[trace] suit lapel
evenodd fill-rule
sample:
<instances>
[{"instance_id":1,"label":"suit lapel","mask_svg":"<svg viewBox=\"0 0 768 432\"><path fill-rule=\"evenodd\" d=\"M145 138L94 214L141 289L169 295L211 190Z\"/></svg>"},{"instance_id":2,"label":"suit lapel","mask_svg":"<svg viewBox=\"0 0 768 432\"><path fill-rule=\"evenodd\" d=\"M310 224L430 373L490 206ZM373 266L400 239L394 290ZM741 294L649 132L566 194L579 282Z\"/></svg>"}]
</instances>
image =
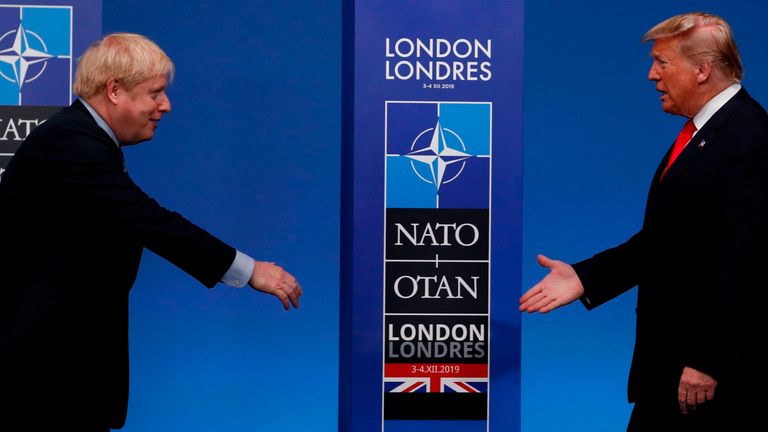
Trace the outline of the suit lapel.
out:
<instances>
[{"instance_id":1,"label":"suit lapel","mask_svg":"<svg viewBox=\"0 0 768 432\"><path fill-rule=\"evenodd\" d=\"M732 114L736 110L751 98L743 88L727 102L727 103L710 118L701 130L700 129L687 145L664 176L659 185L663 188L672 184L694 163L697 158L713 145L717 145L717 135L719 130L722 126ZM668 151L660 168L662 171L668 159L670 151ZM657 170L657 174L654 179L657 184L661 172Z\"/></svg>"},{"instance_id":2,"label":"suit lapel","mask_svg":"<svg viewBox=\"0 0 768 432\"><path fill-rule=\"evenodd\" d=\"M124 172L127 172L127 168L125 161L124 154L121 147L118 146L104 129L99 125L85 106L79 99L76 99L69 108L71 109L79 115L87 119L87 127L101 136L103 142L118 155Z\"/></svg>"}]
</instances>

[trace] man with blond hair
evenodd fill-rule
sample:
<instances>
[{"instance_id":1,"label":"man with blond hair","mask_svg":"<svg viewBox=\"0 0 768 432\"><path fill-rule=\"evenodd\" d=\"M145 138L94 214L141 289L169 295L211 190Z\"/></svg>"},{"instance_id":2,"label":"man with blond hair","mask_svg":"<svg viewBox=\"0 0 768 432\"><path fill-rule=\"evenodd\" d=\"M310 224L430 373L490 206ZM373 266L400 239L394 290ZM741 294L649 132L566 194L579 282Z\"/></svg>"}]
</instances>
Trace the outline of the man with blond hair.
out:
<instances>
[{"instance_id":1,"label":"man with blond hair","mask_svg":"<svg viewBox=\"0 0 768 432\"><path fill-rule=\"evenodd\" d=\"M647 32L642 41L654 42L651 50L652 64L647 78L657 85L663 111L689 119L656 170L650 189L642 229L626 242L573 265L538 255L538 261L552 271L520 298L520 311L545 313L578 299L590 310L638 285L636 339L628 386L629 401L635 403L627 431L661 431L742 430L760 415L756 396L764 381L757 354L759 341L764 339L764 320L756 318L765 282L761 268L768 256L768 117L762 107L747 94L740 84L743 74L740 58L729 25L719 16L702 13L689 13L667 19Z\"/></svg>"},{"instance_id":2,"label":"man with blond hair","mask_svg":"<svg viewBox=\"0 0 768 432\"><path fill-rule=\"evenodd\" d=\"M4 232L0 247L0 431L68 430L81 432L104 431L124 425L128 394L128 293L134 282L143 248L151 249L210 288L219 282L238 287L248 284L255 289L276 296L287 310L298 305L302 290L293 276L277 265L251 259L147 196L130 178L124 165L121 147L151 140L161 118L172 109L165 89L175 70L172 61L156 44L141 35L121 33L106 36L89 47L79 60L74 89L79 99L35 129L21 145L0 180L0 225L12 228Z\"/></svg>"}]
</instances>

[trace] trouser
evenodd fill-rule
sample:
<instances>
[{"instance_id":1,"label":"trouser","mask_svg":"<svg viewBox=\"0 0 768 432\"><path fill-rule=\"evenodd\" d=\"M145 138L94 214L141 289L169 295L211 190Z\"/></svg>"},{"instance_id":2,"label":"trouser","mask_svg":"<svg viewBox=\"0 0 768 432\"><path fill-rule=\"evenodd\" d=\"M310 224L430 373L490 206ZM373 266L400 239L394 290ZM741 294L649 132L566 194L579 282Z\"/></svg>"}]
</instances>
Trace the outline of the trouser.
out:
<instances>
[{"instance_id":1,"label":"trouser","mask_svg":"<svg viewBox=\"0 0 768 432\"><path fill-rule=\"evenodd\" d=\"M0 420L0 430L4 432L58 432L62 431L83 432L108 432L111 430L107 427L96 425L92 422L79 420L62 419L52 422L46 419L14 416L10 416Z\"/></svg>"},{"instance_id":2,"label":"trouser","mask_svg":"<svg viewBox=\"0 0 768 432\"><path fill-rule=\"evenodd\" d=\"M58 432L62 431L83 432L110 432L109 427L97 424L96 422L88 419L81 419L68 417L59 415L54 418L46 413L39 413L35 415L20 413L9 413L4 410L0 410L0 431L7 432Z\"/></svg>"},{"instance_id":3,"label":"trouser","mask_svg":"<svg viewBox=\"0 0 768 432\"><path fill-rule=\"evenodd\" d=\"M764 407L760 407L758 396L752 387L728 388L724 386L716 389L714 399L696 407L695 411L689 410L687 414L682 414L675 400L668 401L661 403L652 399L640 400L635 403L627 428L627 432L656 432L660 431L691 432L739 432L760 431L764 429Z\"/></svg>"},{"instance_id":4,"label":"trouser","mask_svg":"<svg viewBox=\"0 0 768 432\"><path fill-rule=\"evenodd\" d=\"M0 395L0 432L62 432L66 431L79 432L109 432L110 428L103 418L94 412L85 412L67 405L67 400L59 400L54 402L40 398L26 397L20 393Z\"/></svg>"},{"instance_id":5,"label":"trouser","mask_svg":"<svg viewBox=\"0 0 768 432\"><path fill-rule=\"evenodd\" d=\"M680 413L678 406L662 406L656 403L635 402L626 432L656 432L668 430L678 432L718 432L732 429L723 429L719 413L714 404L706 404L697 408L695 412L689 411L688 415Z\"/></svg>"}]
</instances>

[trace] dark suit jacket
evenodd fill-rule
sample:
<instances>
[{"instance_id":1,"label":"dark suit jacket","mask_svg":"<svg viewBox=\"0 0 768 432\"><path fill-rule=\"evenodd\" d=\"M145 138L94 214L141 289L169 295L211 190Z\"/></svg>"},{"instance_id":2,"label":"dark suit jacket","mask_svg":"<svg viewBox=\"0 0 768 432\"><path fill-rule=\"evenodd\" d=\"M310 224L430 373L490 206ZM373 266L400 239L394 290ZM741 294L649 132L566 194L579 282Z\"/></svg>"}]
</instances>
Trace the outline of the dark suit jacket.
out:
<instances>
[{"instance_id":1,"label":"dark suit jacket","mask_svg":"<svg viewBox=\"0 0 768 432\"><path fill-rule=\"evenodd\" d=\"M177 214L162 207L142 191L125 172L122 151L96 123L81 102L77 101L35 129L24 142L9 164L0 184L0 341L0 400L13 400L17 408L29 409L30 403L41 417L55 413L95 419L101 424L115 428L123 425L126 415L128 388L127 315L129 291L134 282L143 248L147 248L165 258L210 288L217 283L233 262L235 250Z\"/></svg>"},{"instance_id":2,"label":"dark suit jacket","mask_svg":"<svg viewBox=\"0 0 768 432\"><path fill-rule=\"evenodd\" d=\"M660 177L669 157L669 151L659 165L650 188L642 229L625 243L573 265L585 288L584 304L591 309L638 285L636 340L628 387L629 401L657 401L676 408L677 389L683 368L688 366L711 375L719 381L715 399L746 396L736 394L735 388L747 385L747 364L755 364L755 341L765 340L763 320L755 318L760 299L768 284L764 275L768 244L768 117L762 107L742 89L715 114L694 137L661 181Z\"/></svg>"}]
</instances>

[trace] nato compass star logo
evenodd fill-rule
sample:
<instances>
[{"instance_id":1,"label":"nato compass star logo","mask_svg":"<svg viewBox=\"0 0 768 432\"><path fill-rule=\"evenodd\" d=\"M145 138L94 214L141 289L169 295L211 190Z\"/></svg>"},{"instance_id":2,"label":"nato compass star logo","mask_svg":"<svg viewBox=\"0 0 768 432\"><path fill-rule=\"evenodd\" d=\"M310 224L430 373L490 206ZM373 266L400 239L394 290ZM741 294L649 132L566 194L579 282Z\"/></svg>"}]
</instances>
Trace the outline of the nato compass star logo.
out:
<instances>
[{"instance_id":1,"label":"nato compass star logo","mask_svg":"<svg viewBox=\"0 0 768 432\"><path fill-rule=\"evenodd\" d=\"M13 72L11 78L0 70L0 76L13 83L17 83L20 90L24 84L35 80L41 76L45 71L47 60L55 56L47 53L47 48L44 41L35 33L25 29L21 23L16 31L9 31L0 37L0 46L5 46L10 38L14 39L10 48L0 50L0 62L11 65ZM42 50L35 49L33 46L40 46ZM31 44L29 39L33 39L33 44Z\"/></svg>"},{"instance_id":2,"label":"nato compass star logo","mask_svg":"<svg viewBox=\"0 0 768 432\"><path fill-rule=\"evenodd\" d=\"M71 7L55 6L20 6L0 5L0 105L36 105L59 106L67 105L71 102L72 50Z\"/></svg>"},{"instance_id":3,"label":"nato compass star logo","mask_svg":"<svg viewBox=\"0 0 768 432\"><path fill-rule=\"evenodd\" d=\"M386 154L386 207L391 208L489 208L490 191L491 131L491 104L483 102L455 102L387 101L386 105L385 130Z\"/></svg>"},{"instance_id":4,"label":"nato compass star logo","mask_svg":"<svg viewBox=\"0 0 768 432\"><path fill-rule=\"evenodd\" d=\"M427 183L432 184L439 190L441 185L449 183L455 180L465 168L465 160L473 156L455 148L450 147L446 138L446 131L450 140L457 142L462 150L466 150L462 140L453 130L442 128L439 118L434 128L426 129L417 136L411 145L411 149L422 147L423 137L427 137L429 142L426 147L412 151L405 156L411 160L411 165L417 176ZM450 175L446 176L452 166L457 167ZM428 173L423 173L425 165L428 169Z\"/></svg>"}]
</instances>

